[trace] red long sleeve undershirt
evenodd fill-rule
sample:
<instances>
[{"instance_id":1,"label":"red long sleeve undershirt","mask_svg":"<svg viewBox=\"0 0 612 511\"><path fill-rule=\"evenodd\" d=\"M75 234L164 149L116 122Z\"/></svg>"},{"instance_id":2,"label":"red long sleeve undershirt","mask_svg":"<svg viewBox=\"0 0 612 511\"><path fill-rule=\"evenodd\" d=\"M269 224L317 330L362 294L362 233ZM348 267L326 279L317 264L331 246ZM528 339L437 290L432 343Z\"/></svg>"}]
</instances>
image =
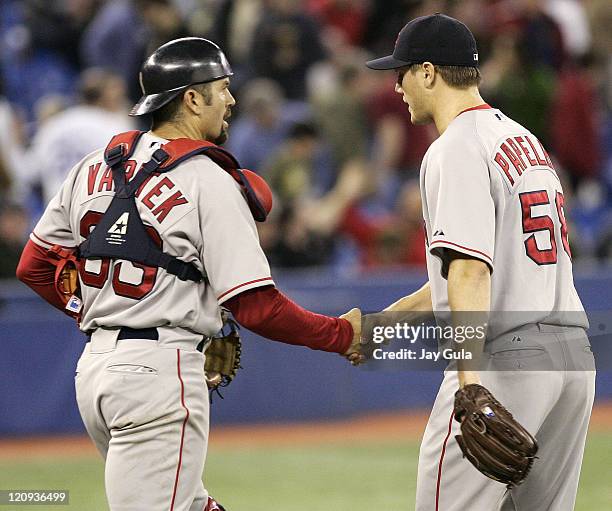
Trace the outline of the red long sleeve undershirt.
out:
<instances>
[{"instance_id":1,"label":"red long sleeve undershirt","mask_svg":"<svg viewBox=\"0 0 612 511\"><path fill-rule=\"evenodd\" d=\"M47 249L41 247L30 240L28 240L20 259L16 272L17 278L27 285L50 304L63 312L65 305L58 295L55 289L55 274L56 266L53 261L47 255Z\"/></svg>"},{"instance_id":2,"label":"red long sleeve undershirt","mask_svg":"<svg viewBox=\"0 0 612 511\"><path fill-rule=\"evenodd\" d=\"M224 304L232 313L239 324L261 336L288 344L305 346L315 350L334 352L342 354L348 350L353 338L353 330L349 322L343 319L330 317L310 312L298 305L272 286L267 286L248 290L229 299ZM54 283L56 265L47 255L47 250L29 240L25 247L17 268L16 276L49 303L60 310L64 311L64 304L56 293Z\"/></svg>"},{"instance_id":3,"label":"red long sleeve undershirt","mask_svg":"<svg viewBox=\"0 0 612 511\"><path fill-rule=\"evenodd\" d=\"M248 329L264 337L288 344L306 346L312 349L333 352L342 354L347 351L352 341L353 335L352 327L348 321L343 319L330 317L308 311L298 305L272 286L257 288L243 292L226 301L223 305L229 309L238 323Z\"/></svg>"}]
</instances>

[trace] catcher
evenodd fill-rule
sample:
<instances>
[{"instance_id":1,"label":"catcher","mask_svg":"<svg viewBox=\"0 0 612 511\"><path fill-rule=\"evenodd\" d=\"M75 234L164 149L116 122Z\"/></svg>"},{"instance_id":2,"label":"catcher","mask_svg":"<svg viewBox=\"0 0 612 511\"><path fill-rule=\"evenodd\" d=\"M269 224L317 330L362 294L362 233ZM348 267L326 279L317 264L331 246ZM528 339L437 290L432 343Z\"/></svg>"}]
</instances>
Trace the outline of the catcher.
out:
<instances>
[{"instance_id":1,"label":"catcher","mask_svg":"<svg viewBox=\"0 0 612 511\"><path fill-rule=\"evenodd\" d=\"M87 431L105 459L106 494L111 511L211 511L221 509L204 488L202 478L209 433L209 403L203 366L205 362L211 387L230 383L240 362L240 347L235 329L227 322L225 339L210 339L223 327L222 307L230 311L237 323L262 336L279 341L349 356L358 349L361 313L356 309L337 319L304 310L276 289L265 254L260 247L255 222L264 222L272 205L270 188L256 174L241 167L234 157L220 146L227 138L230 114L235 101L230 91L231 67L218 45L201 38L182 38L164 44L145 61L139 78L144 94L131 115L150 115L153 129L117 134L105 148L90 154L73 168L58 194L52 199L26 245L17 272L18 277L53 305L75 317L88 340L77 366L75 382L78 406Z\"/></svg>"}]
</instances>

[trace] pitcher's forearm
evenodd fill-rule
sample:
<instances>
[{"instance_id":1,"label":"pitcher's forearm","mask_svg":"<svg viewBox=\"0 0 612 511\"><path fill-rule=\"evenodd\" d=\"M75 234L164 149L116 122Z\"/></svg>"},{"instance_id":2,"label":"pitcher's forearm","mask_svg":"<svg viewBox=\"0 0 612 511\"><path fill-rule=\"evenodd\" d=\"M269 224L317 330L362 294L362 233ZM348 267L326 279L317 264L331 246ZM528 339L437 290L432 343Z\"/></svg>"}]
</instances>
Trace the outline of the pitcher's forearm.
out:
<instances>
[{"instance_id":1,"label":"pitcher's forearm","mask_svg":"<svg viewBox=\"0 0 612 511\"><path fill-rule=\"evenodd\" d=\"M481 383L478 371L484 347L490 303L491 280L489 267L482 261L475 259L456 258L452 260L449 267L448 280L448 286L449 306L451 310L453 327L457 333L459 328L466 334L463 342L454 342L454 350L462 352L463 357L457 358L457 366L459 382L461 387L471 383ZM473 333L468 339L467 332Z\"/></svg>"},{"instance_id":2,"label":"pitcher's forearm","mask_svg":"<svg viewBox=\"0 0 612 511\"><path fill-rule=\"evenodd\" d=\"M383 312L411 312L415 313L422 312L424 317L429 317L433 309L432 305L431 292L429 282L427 282L418 290L398 300L384 309Z\"/></svg>"}]
</instances>

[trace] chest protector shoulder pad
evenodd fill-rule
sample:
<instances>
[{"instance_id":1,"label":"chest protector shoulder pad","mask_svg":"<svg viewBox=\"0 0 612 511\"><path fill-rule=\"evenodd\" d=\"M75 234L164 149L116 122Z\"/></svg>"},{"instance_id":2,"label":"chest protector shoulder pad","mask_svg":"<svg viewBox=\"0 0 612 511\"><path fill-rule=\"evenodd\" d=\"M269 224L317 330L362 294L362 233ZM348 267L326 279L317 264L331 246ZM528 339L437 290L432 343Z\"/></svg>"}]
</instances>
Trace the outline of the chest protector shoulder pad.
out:
<instances>
[{"instance_id":1,"label":"chest protector shoulder pad","mask_svg":"<svg viewBox=\"0 0 612 511\"><path fill-rule=\"evenodd\" d=\"M150 176L168 172L186 160L196 155L206 155L227 172L239 183L254 218L259 221L265 220L268 210L253 190L235 158L227 151L209 142L186 139L178 139L170 141L154 152L150 161L144 164L131 181L126 182L125 173L125 163L132 155L144 131L131 131L114 136L108 145L104 154L105 162L111 170L115 189L115 194L108 208L97 225L79 247L80 258L107 258L127 260L149 266L160 267L182 280L200 281L206 278L206 272L201 273L195 265L183 261L162 251L147 232L136 206L135 197L138 190Z\"/></svg>"}]
</instances>

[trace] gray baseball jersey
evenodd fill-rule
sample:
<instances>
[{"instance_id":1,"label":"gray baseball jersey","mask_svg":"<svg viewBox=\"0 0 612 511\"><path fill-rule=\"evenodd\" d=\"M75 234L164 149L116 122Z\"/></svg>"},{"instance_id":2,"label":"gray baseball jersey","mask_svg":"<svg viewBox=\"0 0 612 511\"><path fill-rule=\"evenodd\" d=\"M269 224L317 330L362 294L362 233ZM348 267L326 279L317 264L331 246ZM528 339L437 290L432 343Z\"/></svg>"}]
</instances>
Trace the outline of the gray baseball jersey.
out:
<instances>
[{"instance_id":1,"label":"gray baseball jersey","mask_svg":"<svg viewBox=\"0 0 612 511\"><path fill-rule=\"evenodd\" d=\"M453 419L454 394L459 386L455 362L451 364L445 374L428 422L420 449L417 482L416 511L457 511L467 509L475 511L549 510L570 511L574 506L582 458L595 389L594 361L584 329L588 324L584 310L574 287L562 188L549 156L533 134L495 109L485 105L461 113L426 153L421 170L421 191L428 244L427 263L434 311L449 311L447 277L449 248L485 261L492 271L491 306L485 351L490 355L487 367L480 373L482 382L538 440L538 457L526 481L520 486L511 490L479 473L463 456L453 437L459 433L459 423Z\"/></svg>"},{"instance_id":2,"label":"gray baseball jersey","mask_svg":"<svg viewBox=\"0 0 612 511\"><path fill-rule=\"evenodd\" d=\"M84 308L81 330L88 331L101 327L119 327L144 328L162 326L172 327L172 335L179 339L194 337L192 333L209 335L217 332L222 326L219 304L243 291L260 286L273 284L267 259L260 246L255 223L237 184L231 176L205 156L197 156L188 160L169 173L156 176L146 182L137 195L137 207L142 219L164 251L207 271L209 284L183 281L168 273L162 268L153 268L126 261L87 260L81 275L81 285ZM87 156L73 168L58 194L51 201L30 238L44 248L56 243L68 247L78 246L108 207L114 194L111 171L107 168L101 150ZM146 132L128 164L128 179L165 140Z\"/></svg>"},{"instance_id":3,"label":"gray baseball jersey","mask_svg":"<svg viewBox=\"0 0 612 511\"><path fill-rule=\"evenodd\" d=\"M420 178L424 220L428 243L427 264L434 311L448 311L447 287L448 248L483 260L492 270L491 311L530 311L530 314L491 315L489 328L491 338L524 324L540 322L565 326L589 326L582 305L574 287L562 188L550 157L536 137L523 127L496 109L487 106L462 112L430 147L423 159Z\"/></svg>"}]
</instances>

